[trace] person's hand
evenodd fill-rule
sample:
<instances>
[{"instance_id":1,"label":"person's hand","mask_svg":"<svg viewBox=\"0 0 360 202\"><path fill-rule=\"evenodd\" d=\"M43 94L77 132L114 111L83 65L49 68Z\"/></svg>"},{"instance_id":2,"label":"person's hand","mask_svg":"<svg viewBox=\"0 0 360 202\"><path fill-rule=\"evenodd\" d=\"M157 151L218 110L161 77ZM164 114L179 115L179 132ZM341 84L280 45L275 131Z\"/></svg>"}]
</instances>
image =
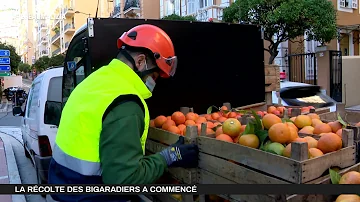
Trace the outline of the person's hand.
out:
<instances>
[{"instance_id":1,"label":"person's hand","mask_svg":"<svg viewBox=\"0 0 360 202\"><path fill-rule=\"evenodd\" d=\"M184 144L184 137L180 136L178 141L174 144L160 152L160 153L165 159L169 167L177 167L190 168L194 168L198 166L198 146L194 144Z\"/></svg>"}]
</instances>

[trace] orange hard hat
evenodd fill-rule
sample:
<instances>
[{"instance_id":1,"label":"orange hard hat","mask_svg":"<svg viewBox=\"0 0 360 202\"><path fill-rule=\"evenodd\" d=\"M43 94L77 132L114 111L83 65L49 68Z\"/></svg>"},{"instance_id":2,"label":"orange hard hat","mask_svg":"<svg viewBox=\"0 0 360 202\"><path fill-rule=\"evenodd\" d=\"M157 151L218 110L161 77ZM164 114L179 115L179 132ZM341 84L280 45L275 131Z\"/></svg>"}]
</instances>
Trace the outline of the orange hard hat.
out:
<instances>
[{"instance_id":1,"label":"orange hard hat","mask_svg":"<svg viewBox=\"0 0 360 202\"><path fill-rule=\"evenodd\" d=\"M163 30L156 26L147 24L143 24L135 27L126 32L118 39L117 43L118 49L125 45L133 47L145 48L149 50L154 54L154 58L158 67L161 71L160 76L164 78L167 78L174 75L176 71L177 65L177 57L175 56L175 52L173 44L170 38Z\"/></svg>"}]
</instances>

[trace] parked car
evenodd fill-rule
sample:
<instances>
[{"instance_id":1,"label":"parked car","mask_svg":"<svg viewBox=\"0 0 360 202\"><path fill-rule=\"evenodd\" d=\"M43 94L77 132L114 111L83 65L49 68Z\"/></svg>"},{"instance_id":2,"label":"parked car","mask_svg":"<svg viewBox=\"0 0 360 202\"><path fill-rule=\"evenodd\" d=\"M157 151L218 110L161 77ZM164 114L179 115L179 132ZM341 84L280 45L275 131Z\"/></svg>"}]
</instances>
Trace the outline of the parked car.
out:
<instances>
[{"instance_id":1,"label":"parked car","mask_svg":"<svg viewBox=\"0 0 360 202\"><path fill-rule=\"evenodd\" d=\"M52 154L52 147L54 144L61 113L62 83L63 67L54 67L43 72L34 80L29 92L29 93L24 112L20 106L13 106L13 116L23 116L21 129L23 138L25 155L33 161L37 173L38 183L43 184L47 182L48 174L48 169Z\"/></svg>"},{"instance_id":2,"label":"parked car","mask_svg":"<svg viewBox=\"0 0 360 202\"><path fill-rule=\"evenodd\" d=\"M280 103L284 106L313 106L317 108L325 107L329 107L331 112L336 111L336 101L327 95L325 90L320 88L320 86L303 83L294 82L286 81L280 81L280 93L272 92L272 100L273 104L279 104L279 97L280 99ZM311 100L306 102L305 101L306 99Z\"/></svg>"},{"instance_id":3,"label":"parked car","mask_svg":"<svg viewBox=\"0 0 360 202\"><path fill-rule=\"evenodd\" d=\"M3 92L8 101L12 101L15 94L18 90L23 90L22 88L18 87L8 87L10 88L6 88Z\"/></svg>"}]
</instances>

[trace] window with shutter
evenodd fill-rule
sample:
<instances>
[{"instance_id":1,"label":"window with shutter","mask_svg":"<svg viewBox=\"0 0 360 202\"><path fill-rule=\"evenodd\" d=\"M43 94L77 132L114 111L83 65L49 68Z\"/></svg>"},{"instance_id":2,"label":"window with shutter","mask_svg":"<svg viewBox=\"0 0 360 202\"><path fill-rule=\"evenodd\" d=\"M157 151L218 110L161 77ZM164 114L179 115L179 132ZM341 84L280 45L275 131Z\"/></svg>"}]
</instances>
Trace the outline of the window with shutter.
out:
<instances>
[{"instance_id":1,"label":"window with shutter","mask_svg":"<svg viewBox=\"0 0 360 202\"><path fill-rule=\"evenodd\" d=\"M164 16L164 2L163 1L165 0L160 0L160 18L163 18Z\"/></svg>"},{"instance_id":2,"label":"window with shutter","mask_svg":"<svg viewBox=\"0 0 360 202\"><path fill-rule=\"evenodd\" d=\"M340 0L340 7L345 7L345 0Z\"/></svg>"},{"instance_id":3,"label":"window with shutter","mask_svg":"<svg viewBox=\"0 0 360 202\"><path fill-rule=\"evenodd\" d=\"M357 9L358 7L358 0L352 0L352 7L353 9Z\"/></svg>"},{"instance_id":4,"label":"window with shutter","mask_svg":"<svg viewBox=\"0 0 360 202\"><path fill-rule=\"evenodd\" d=\"M186 10L188 10L187 15L192 14L195 12L195 1L193 0L188 0L187 5L188 9Z\"/></svg>"},{"instance_id":5,"label":"window with shutter","mask_svg":"<svg viewBox=\"0 0 360 202\"><path fill-rule=\"evenodd\" d=\"M207 6L212 6L213 4L213 0L206 0L207 2Z\"/></svg>"},{"instance_id":6,"label":"window with shutter","mask_svg":"<svg viewBox=\"0 0 360 202\"><path fill-rule=\"evenodd\" d=\"M175 14L177 15L181 15L180 12L180 0L175 0L174 5L175 3Z\"/></svg>"}]
</instances>

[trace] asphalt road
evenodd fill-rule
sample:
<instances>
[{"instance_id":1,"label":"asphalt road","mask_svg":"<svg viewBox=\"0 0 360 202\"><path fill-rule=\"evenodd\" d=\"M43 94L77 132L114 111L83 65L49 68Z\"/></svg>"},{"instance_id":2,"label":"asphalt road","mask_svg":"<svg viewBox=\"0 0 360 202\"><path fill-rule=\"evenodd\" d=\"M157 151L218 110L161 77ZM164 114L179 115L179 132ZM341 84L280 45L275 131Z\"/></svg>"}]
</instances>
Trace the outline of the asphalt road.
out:
<instances>
[{"instance_id":1,"label":"asphalt road","mask_svg":"<svg viewBox=\"0 0 360 202\"><path fill-rule=\"evenodd\" d=\"M35 170L33 165L30 159L26 158L22 142L21 137L17 137L11 138L11 142L15 156L21 180L23 184L37 184L37 178ZM0 126L13 126L17 127L21 126L22 117L14 117L12 114L12 108L11 104L8 104L7 109L3 112L0 113ZM45 202L46 200L39 195L25 195L27 202ZM27 80L23 80L23 86L27 92L31 85L31 81ZM3 109L6 107L2 106L0 108Z\"/></svg>"}]
</instances>

